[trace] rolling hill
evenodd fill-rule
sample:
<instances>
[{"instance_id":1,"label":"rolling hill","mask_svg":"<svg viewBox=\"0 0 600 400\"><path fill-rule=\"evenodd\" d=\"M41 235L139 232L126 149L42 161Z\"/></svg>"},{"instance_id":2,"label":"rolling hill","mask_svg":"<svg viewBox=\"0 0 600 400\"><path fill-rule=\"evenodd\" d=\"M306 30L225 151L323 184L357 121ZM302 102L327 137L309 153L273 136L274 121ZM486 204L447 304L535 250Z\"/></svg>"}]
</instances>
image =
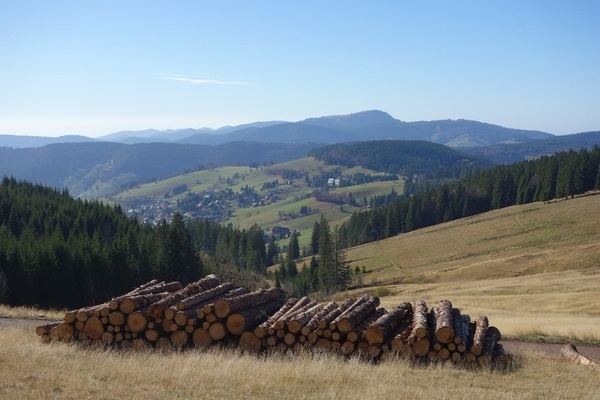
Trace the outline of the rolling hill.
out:
<instances>
[{"instance_id":1,"label":"rolling hill","mask_svg":"<svg viewBox=\"0 0 600 400\"><path fill-rule=\"evenodd\" d=\"M370 289L355 289L357 293L367 290L373 290L373 286L384 286L391 291L391 295L382 299L383 306L392 307L402 300L421 298L433 302L446 298L452 299L471 315L493 315L495 323L507 334L534 334L542 331L546 334L584 339L600 339L600 300L596 294L600 283L600 230L597 219L589 216L600 214L599 192L593 192L573 199L515 206L422 229L385 240L349 249L347 253L352 269L365 267L366 273L357 275L357 282L367 285Z\"/></svg>"}]
</instances>

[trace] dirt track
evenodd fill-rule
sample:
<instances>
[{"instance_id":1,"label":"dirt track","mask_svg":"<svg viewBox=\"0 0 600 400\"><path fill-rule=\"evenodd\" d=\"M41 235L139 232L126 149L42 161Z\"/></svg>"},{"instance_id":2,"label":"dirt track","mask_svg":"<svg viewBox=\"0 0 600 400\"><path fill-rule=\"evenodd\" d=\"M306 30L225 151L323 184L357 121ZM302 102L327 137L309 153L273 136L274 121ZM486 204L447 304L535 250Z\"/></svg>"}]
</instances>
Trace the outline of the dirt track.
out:
<instances>
[{"instance_id":1,"label":"dirt track","mask_svg":"<svg viewBox=\"0 0 600 400\"><path fill-rule=\"evenodd\" d=\"M527 352L541 353L546 356L553 357L562 357L560 351L564 344L556 343L539 343L510 341L501 341L507 353L516 354ZM34 330L37 326L53 322L46 319L32 319L14 318L0 317L0 329L12 327ZM600 345L576 345L579 352L583 355L596 360L600 360Z\"/></svg>"}]
</instances>

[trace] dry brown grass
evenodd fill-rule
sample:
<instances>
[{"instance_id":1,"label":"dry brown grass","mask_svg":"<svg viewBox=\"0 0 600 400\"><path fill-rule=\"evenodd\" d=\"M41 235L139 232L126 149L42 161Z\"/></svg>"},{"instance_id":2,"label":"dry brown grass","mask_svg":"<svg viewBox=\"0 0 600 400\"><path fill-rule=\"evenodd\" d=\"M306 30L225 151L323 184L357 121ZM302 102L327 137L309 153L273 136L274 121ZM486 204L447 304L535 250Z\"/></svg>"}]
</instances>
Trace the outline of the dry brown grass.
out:
<instances>
[{"instance_id":1,"label":"dry brown grass","mask_svg":"<svg viewBox=\"0 0 600 400\"><path fill-rule=\"evenodd\" d=\"M514 371L508 373L494 372L487 368L471 371L438 365L425 367L413 366L402 360L390 360L374 365L355 359L347 360L330 355L310 355L260 357L245 355L229 350L194 351L178 353L144 352L140 353L85 349L60 343L42 344L30 329L0 329L0 398L13 399L216 399L224 398L271 399L395 399L399 398L424 399L454 398L459 399L493 398L498 399L595 399L600 391L600 381L594 372L562 359L548 358L533 353L525 354L514 366Z\"/></svg>"},{"instance_id":2,"label":"dry brown grass","mask_svg":"<svg viewBox=\"0 0 600 400\"><path fill-rule=\"evenodd\" d=\"M33 319L39 319L58 320L63 318L66 310L43 310L31 307L14 307L2 304L0 304L0 317L16 318Z\"/></svg>"},{"instance_id":3,"label":"dry brown grass","mask_svg":"<svg viewBox=\"0 0 600 400\"><path fill-rule=\"evenodd\" d=\"M414 301L421 298L431 302L448 299L471 316L488 315L491 323L499 327L504 334L525 335L535 332L587 340L600 340L600 243L600 196L593 195L547 204L538 203L504 209L424 229L379 242L351 249L348 253L348 259L353 260L352 267L365 265L371 272L363 277L366 284L386 285L393 294L382 299L383 306L392 307L402 301Z\"/></svg>"}]
</instances>

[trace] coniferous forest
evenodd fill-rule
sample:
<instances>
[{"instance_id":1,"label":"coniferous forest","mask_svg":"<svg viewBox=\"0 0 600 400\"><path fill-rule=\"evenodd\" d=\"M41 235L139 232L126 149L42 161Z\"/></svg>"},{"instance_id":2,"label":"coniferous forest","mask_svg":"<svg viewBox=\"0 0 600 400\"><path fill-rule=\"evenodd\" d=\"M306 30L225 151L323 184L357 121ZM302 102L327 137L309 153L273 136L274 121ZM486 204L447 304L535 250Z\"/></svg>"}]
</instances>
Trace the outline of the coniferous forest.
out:
<instances>
[{"instance_id":1,"label":"coniferous forest","mask_svg":"<svg viewBox=\"0 0 600 400\"><path fill-rule=\"evenodd\" d=\"M12 305L32 305L55 308L73 308L99 303L151 279L193 281L220 265L261 275L267 274L267 267L279 262L281 266L274 276L276 283L289 282L295 296L317 291L329 293L346 288L351 283L343 248L383 239L424 227L513 205L571 197L592 189L600 189L600 146L590 150L570 151L529 161L495 167L425 192L396 198L391 204L352 214L349 221L332 229L324 218L315 224L308 253L313 255L310 265L298 272L294 261L300 254L296 236L291 236L287 256L279 254L279 247L272 237L266 245L264 231L256 225L247 230L223 226L206 220L185 223L179 214L155 227L144 225L125 216L121 209L93 201L76 200L65 190L61 191L5 177L0 184L0 302ZM406 185L415 184L410 178Z\"/></svg>"},{"instance_id":2,"label":"coniferous forest","mask_svg":"<svg viewBox=\"0 0 600 400\"><path fill-rule=\"evenodd\" d=\"M417 229L514 205L523 204L539 201L548 201L559 198L568 198L592 189L600 189L600 147L596 146L591 150L569 151L529 161L494 167L449 184L439 186L432 190L406 197L398 198L391 204L362 212L355 212L347 223L341 225L339 231L342 241L350 247L387 238ZM407 180L409 186L414 182Z\"/></svg>"}]
</instances>

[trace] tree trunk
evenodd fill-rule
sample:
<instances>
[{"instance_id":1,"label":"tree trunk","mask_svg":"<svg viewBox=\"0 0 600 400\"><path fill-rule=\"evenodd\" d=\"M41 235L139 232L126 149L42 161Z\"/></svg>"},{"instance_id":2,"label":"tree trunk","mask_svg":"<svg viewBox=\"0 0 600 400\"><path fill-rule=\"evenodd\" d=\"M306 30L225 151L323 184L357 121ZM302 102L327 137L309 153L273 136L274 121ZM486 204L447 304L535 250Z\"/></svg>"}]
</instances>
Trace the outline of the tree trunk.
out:
<instances>
[{"instance_id":1,"label":"tree trunk","mask_svg":"<svg viewBox=\"0 0 600 400\"><path fill-rule=\"evenodd\" d=\"M353 327L362 321L365 317L376 309L379 304L379 298L376 296L367 298L369 299L362 303L356 307L352 309L342 318L337 323L337 327L340 331L345 333L350 331Z\"/></svg>"},{"instance_id":2,"label":"tree trunk","mask_svg":"<svg viewBox=\"0 0 600 400\"><path fill-rule=\"evenodd\" d=\"M380 317L374 322L367 326L364 332L363 336L371 346L375 344L381 344L391 339L398 327L406 320L412 317L412 307L410 303L405 302L398 307Z\"/></svg>"},{"instance_id":3,"label":"tree trunk","mask_svg":"<svg viewBox=\"0 0 600 400\"><path fill-rule=\"evenodd\" d=\"M242 310L232 314L227 317L226 325L229 332L234 335L240 335L245 331L253 330L260 324L265 321L268 317L281 308L284 302L278 298L267 303Z\"/></svg>"},{"instance_id":4,"label":"tree trunk","mask_svg":"<svg viewBox=\"0 0 600 400\"><path fill-rule=\"evenodd\" d=\"M478 356L482 354L484 344L487 331L489 324L488 318L485 316L480 316L476 321L476 327L474 333L473 339L473 343L471 347L470 352L476 356Z\"/></svg>"},{"instance_id":5,"label":"tree trunk","mask_svg":"<svg viewBox=\"0 0 600 400\"><path fill-rule=\"evenodd\" d=\"M125 314L119 311L114 311L109 314L108 319L110 324L114 326L121 326L125 324L126 320Z\"/></svg>"},{"instance_id":6,"label":"tree trunk","mask_svg":"<svg viewBox=\"0 0 600 400\"><path fill-rule=\"evenodd\" d=\"M277 299L283 297L283 292L277 288L271 288L269 289L263 289L243 295L235 297L222 299L215 301L213 310L216 316L223 319L232 313Z\"/></svg>"},{"instance_id":7,"label":"tree trunk","mask_svg":"<svg viewBox=\"0 0 600 400\"><path fill-rule=\"evenodd\" d=\"M441 300L438 306L438 311L436 321L436 327L435 336L438 341L445 344L452 342L455 334L454 330L453 317L453 308L451 302L447 300Z\"/></svg>"}]
</instances>

